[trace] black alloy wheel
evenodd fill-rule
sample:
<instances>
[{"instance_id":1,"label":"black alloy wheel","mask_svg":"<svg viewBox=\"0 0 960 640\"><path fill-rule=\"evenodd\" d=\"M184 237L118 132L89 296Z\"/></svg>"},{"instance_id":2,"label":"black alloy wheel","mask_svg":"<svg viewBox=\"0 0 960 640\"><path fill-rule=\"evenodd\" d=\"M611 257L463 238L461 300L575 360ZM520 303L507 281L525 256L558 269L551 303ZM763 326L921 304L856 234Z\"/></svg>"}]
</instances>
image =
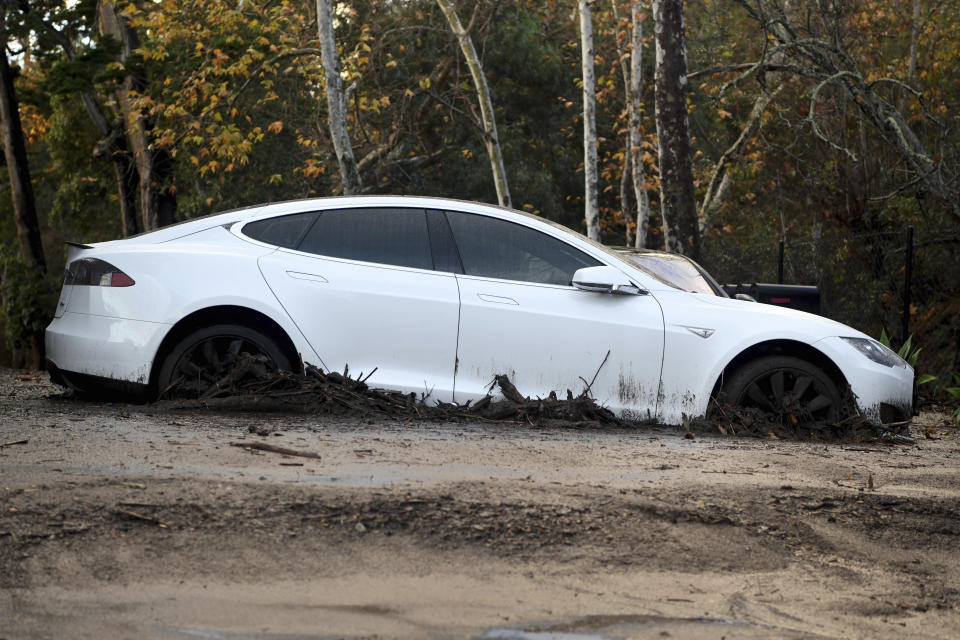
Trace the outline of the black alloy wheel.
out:
<instances>
[{"instance_id":1,"label":"black alloy wheel","mask_svg":"<svg viewBox=\"0 0 960 640\"><path fill-rule=\"evenodd\" d=\"M766 356L749 363L737 370L725 385L720 399L735 406L758 409L767 413L779 415L789 414L802 421L832 422L840 417L841 395L835 383L818 367L802 359L790 356Z\"/></svg>"},{"instance_id":2,"label":"black alloy wheel","mask_svg":"<svg viewBox=\"0 0 960 640\"><path fill-rule=\"evenodd\" d=\"M235 380L247 375L262 375L270 370L279 369L292 370L291 361L273 339L255 330L239 325L223 324L198 329L189 334L177 343L164 360L157 379L157 390L160 397L201 398L216 384L231 375Z\"/></svg>"}]
</instances>

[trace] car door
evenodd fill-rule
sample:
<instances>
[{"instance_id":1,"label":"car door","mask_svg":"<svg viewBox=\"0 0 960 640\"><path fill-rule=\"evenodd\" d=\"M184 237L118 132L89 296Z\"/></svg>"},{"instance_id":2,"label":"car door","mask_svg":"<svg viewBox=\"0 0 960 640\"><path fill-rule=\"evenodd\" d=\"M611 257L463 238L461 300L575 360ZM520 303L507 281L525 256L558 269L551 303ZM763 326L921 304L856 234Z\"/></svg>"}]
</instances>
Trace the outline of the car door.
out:
<instances>
[{"instance_id":1,"label":"car door","mask_svg":"<svg viewBox=\"0 0 960 640\"><path fill-rule=\"evenodd\" d=\"M453 390L459 299L455 275L434 270L425 212L421 209L367 207L321 211L300 238L286 241L293 247L281 248L258 261L264 278L328 370L343 371L347 366L351 375L372 374L368 385L425 395L432 399L451 401ZM283 237L283 226L275 222L273 235Z\"/></svg>"},{"instance_id":2,"label":"car door","mask_svg":"<svg viewBox=\"0 0 960 640\"><path fill-rule=\"evenodd\" d=\"M523 395L544 397L554 390L563 398L567 390L579 395L591 381L591 394L601 404L636 418L655 417L663 353L663 318L658 302L650 295L620 296L582 291L569 285L575 270L603 263L555 236L533 228L493 217L449 211L447 215L464 271L457 277L461 300L454 400L461 402L482 397L497 374L507 374Z\"/></svg>"}]
</instances>

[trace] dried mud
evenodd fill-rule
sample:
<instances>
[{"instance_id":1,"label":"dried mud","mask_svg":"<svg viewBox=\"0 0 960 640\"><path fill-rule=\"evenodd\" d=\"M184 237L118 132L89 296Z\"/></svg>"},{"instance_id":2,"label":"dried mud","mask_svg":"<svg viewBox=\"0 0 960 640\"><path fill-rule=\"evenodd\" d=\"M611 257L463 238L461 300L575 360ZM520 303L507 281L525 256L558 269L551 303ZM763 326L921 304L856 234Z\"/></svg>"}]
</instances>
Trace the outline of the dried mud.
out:
<instances>
[{"instance_id":1,"label":"dried mud","mask_svg":"<svg viewBox=\"0 0 960 640\"><path fill-rule=\"evenodd\" d=\"M0 371L0 509L0 638L109 637L172 638L484 637L687 638L951 638L960 635L960 437L942 413L920 416L918 445L832 444L689 434L656 427L534 428L522 422L491 424L284 414L239 414L77 401L43 382ZM317 455L317 459L231 445L260 442Z\"/></svg>"}]
</instances>

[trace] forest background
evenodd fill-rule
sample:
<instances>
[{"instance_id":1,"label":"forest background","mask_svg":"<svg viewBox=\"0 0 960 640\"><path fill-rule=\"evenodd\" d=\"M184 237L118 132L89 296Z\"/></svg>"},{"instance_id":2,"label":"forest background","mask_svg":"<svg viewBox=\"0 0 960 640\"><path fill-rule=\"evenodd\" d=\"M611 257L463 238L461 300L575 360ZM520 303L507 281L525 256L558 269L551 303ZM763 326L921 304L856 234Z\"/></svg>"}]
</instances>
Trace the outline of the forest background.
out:
<instances>
[{"instance_id":1,"label":"forest background","mask_svg":"<svg viewBox=\"0 0 960 640\"><path fill-rule=\"evenodd\" d=\"M166 0L158 2L0 0L5 170L12 179L0 182L0 316L6 341L0 360L18 365L38 356L35 338L52 316L65 257L64 241L97 242L232 208L274 201L345 193L431 195L510 204L615 244L679 250L695 257L721 282L776 282L778 243L784 242L784 282L821 286L824 314L877 336L884 330L901 344L905 288L910 287L909 332L922 351L918 368L948 383L960 350L960 80L960 0L702 0L697 2L609 0L350 0ZM667 165L690 168L678 191L667 187ZM661 120L680 104L680 139ZM684 64L673 86L661 74L672 58ZM907 284L907 228L913 227L912 277ZM336 47L323 52L324 21ZM22 210L26 189L35 217ZM345 124L345 141L331 123ZM668 22L671 6L682 21Z\"/></svg>"}]
</instances>

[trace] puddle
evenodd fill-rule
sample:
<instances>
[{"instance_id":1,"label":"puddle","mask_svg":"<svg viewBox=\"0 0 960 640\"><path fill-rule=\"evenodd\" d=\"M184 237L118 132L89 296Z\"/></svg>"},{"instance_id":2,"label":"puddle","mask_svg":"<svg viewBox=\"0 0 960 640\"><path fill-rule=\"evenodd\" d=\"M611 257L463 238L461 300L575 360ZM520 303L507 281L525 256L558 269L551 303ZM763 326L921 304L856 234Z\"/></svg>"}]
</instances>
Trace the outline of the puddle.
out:
<instances>
[{"instance_id":1,"label":"puddle","mask_svg":"<svg viewBox=\"0 0 960 640\"><path fill-rule=\"evenodd\" d=\"M794 640L824 638L815 634L737 619L701 617L697 618L685 618L650 615L612 615L608 616L590 616L565 623L530 626L524 629L498 628L489 629L481 638L495 640L627 640L659 640L672 637L687 640L767 640L773 638L780 640Z\"/></svg>"}]
</instances>

